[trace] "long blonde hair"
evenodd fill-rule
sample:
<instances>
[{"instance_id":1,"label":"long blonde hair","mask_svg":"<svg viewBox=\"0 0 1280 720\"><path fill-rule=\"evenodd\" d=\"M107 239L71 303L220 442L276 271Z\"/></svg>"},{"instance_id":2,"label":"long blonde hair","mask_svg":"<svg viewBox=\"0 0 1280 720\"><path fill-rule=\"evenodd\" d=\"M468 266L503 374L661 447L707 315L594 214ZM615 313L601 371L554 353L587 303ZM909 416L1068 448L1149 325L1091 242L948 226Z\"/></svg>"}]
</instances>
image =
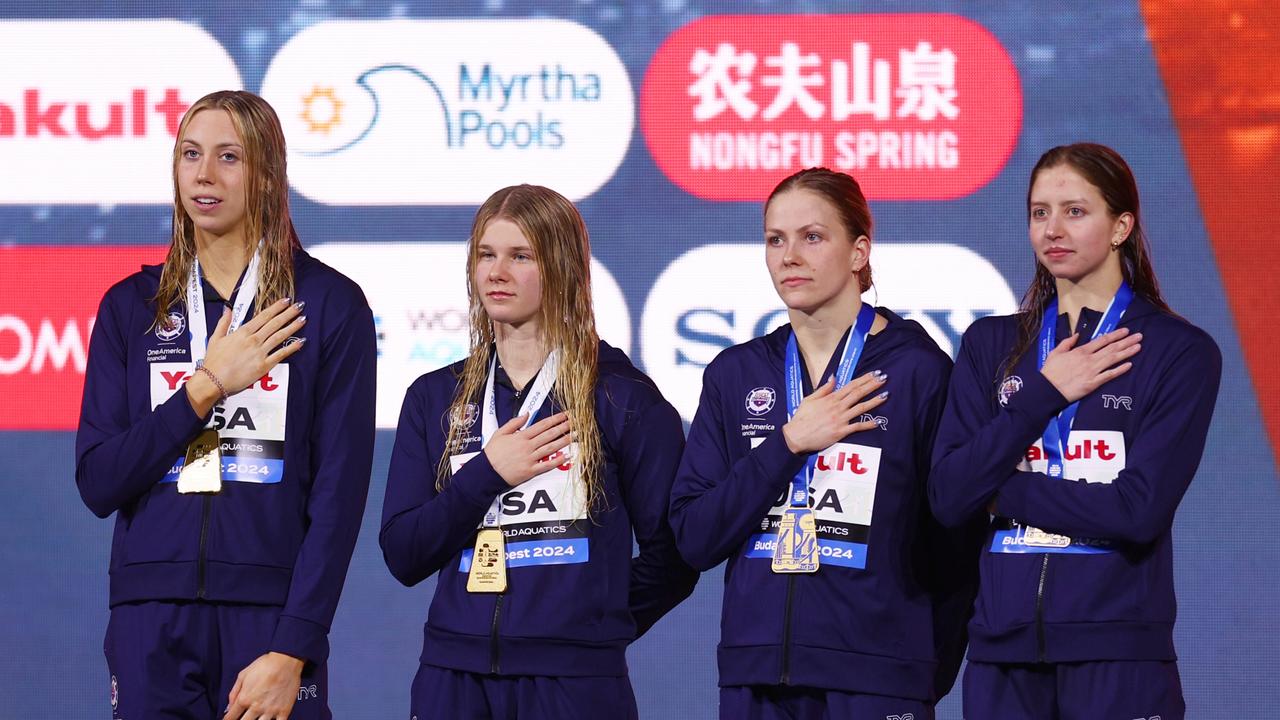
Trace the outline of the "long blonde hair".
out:
<instances>
[{"instance_id":1,"label":"long blonde hair","mask_svg":"<svg viewBox=\"0 0 1280 720\"><path fill-rule=\"evenodd\" d=\"M174 202L171 243L162 272L156 299L155 326L168 327L170 308L180 301L185 302L185 285L196 251L194 223L183 206L177 169L182 155L182 140L189 124L196 114L205 110L223 110L227 112L243 146L246 177L245 192L245 238L264 240L259 271L259 288L255 300L255 312L294 292L293 252L301 246L289 214L285 140L278 116L265 100L246 91L217 91L201 98L188 109L180 123L173 151Z\"/></svg>"},{"instance_id":2,"label":"long blonde hair","mask_svg":"<svg viewBox=\"0 0 1280 720\"><path fill-rule=\"evenodd\" d=\"M450 474L449 456L462 452L467 434L465 424L448 420L465 416L465 405L478 402L489 368L495 341L492 321L484 308L474 280L480 241L489 223L499 219L512 221L531 244L536 258L541 281L540 327L546 349L560 351L559 369L553 393L557 402L567 413L574 429L578 452L574 461L585 489L586 507L592 512L603 503L603 445L595 413L595 387L598 375L598 337L595 326L590 285L590 243L585 223L576 208L565 197L545 187L524 184L505 188L491 195L477 211L468 242L467 279L470 325L470 347L449 412L441 419L449 424L444 453L437 469L437 488L442 490Z\"/></svg>"}]
</instances>

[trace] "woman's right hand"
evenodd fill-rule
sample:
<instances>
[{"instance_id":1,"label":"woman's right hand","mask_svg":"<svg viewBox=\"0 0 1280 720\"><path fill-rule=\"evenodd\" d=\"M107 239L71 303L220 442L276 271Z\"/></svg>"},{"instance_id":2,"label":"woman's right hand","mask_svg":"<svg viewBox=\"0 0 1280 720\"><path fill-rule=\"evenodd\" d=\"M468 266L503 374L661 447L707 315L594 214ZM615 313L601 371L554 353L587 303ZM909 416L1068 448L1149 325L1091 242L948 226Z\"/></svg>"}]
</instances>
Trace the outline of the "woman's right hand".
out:
<instances>
[{"instance_id":1,"label":"woman's right hand","mask_svg":"<svg viewBox=\"0 0 1280 720\"><path fill-rule=\"evenodd\" d=\"M1133 365L1128 360L1140 351L1141 333L1130 334L1129 328L1121 328L1096 338L1076 348L1079 335L1074 334L1062 341L1049 353L1040 372L1058 390L1069 403L1079 400L1109 381L1127 372Z\"/></svg>"},{"instance_id":2,"label":"woman's right hand","mask_svg":"<svg viewBox=\"0 0 1280 720\"><path fill-rule=\"evenodd\" d=\"M229 396L238 393L265 375L279 363L301 349L306 340L280 347L288 338L303 327L307 318L301 314L302 304L291 304L286 297L264 309L234 332L228 333L231 320L231 310L225 310L209 340L203 365L223 384L221 391L205 373L195 372L186 383L188 398L198 415L205 416L219 400L223 390Z\"/></svg>"},{"instance_id":3,"label":"woman's right hand","mask_svg":"<svg viewBox=\"0 0 1280 720\"><path fill-rule=\"evenodd\" d=\"M528 414L518 415L499 428L484 447L483 451L493 468L509 486L515 487L549 470L565 460L560 456L552 460L551 456L571 443L573 438L566 412L560 412L522 429Z\"/></svg>"},{"instance_id":4,"label":"woman's right hand","mask_svg":"<svg viewBox=\"0 0 1280 720\"><path fill-rule=\"evenodd\" d=\"M852 422L883 403L888 397L887 390L862 401L858 402L881 386L888 377L879 371L873 371L858 378L838 390L834 390L834 378L830 379L802 401L794 416L781 428L789 449L796 454L817 452L853 433L871 429L878 425L873 421Z\"/></svg>"}]
</instances>

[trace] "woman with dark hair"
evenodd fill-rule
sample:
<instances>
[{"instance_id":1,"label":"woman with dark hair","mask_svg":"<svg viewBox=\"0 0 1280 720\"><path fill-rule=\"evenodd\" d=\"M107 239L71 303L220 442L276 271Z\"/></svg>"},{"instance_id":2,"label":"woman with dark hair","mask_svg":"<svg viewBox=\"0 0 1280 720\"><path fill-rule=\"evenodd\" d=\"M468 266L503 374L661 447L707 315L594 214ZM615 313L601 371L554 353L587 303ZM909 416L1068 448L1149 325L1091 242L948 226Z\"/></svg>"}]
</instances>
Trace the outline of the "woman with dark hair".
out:
<instances>
[{"instance_id":1,"label":"woman with dark hair","mask_svg":"<svg viewBox=\"0 0 1280 720\"><path fill-rule=\"evenodd\" d=\"M1046 151L1032 172L1027 201L1030 241L1036 262L1035 277L1017 315L979 319L965 333L948 392L947 411L940 426L929 488L933 510L942 523L955 524L990 515L989 551L982 553L980 589L970 629L970 653L964 683L965 715L974 718L1182 718L1185 712L1172 637L1175 614L1171 532L1175 511L1198 466L1215 403L1222 361L1213 339L1172 312L1161 297L1141 223L1137 186L1129 167L1115 151L1097 144L1075 144Z\"/></svg>"},{"instance_id":2,"label":"woman with dark hair","mask_svg":"<svg viewBox=\"0 0 1280 720\"><path fill-rule=\"evenodd\" d=\"M357 285L303 252L289 217L284 137L277 116L264 100L247 92L221 91L201 98L187 111L179 127L173 155L174 203L173 234L165 264L145 267L111 288L102 300L91 341L77 442L76 481L85 504L100 518L117 513L110 568L111 615L105 643L115 718L328 718L326 671L329 630L360 524L372 461L375 359L372 313Z\"/></svg>"},{"instance_id":3,"label":"woman with dark hair","mask_svg":"<svg viewBox=\"0 0 1280 720\"><path fill-rule=\"evenodd\" d=\"M692 591L697 574L679 559L666 518L666 503L683 442L681 419L652 382L619 351L597 339L590 290L590 244L582 217L566 198L542 186L520 185L499 190L478 209L467 247L472 349L466 360L419 377L406 394L390 465L380 541L387 565L396 578L410 587L438 573L418 670L411 689L411 715L416 718L624 719L638 716L625 662L625 648ZM640 554L632 558L633 534Z\"/></svg>"},{"instance_id":4,"label":"woman with dark hair","mask_svg":"<svg viewBox=\"0 0 1280 720\"><path fill-rule=\"evenodd\" d=\"M673 490L670 514L682 555L703 571L727 560L719 658L721 719L933 717L933 704L950 689L964 651L963 631L974 583L975 533L944 535L928 512L925 485L934 431L941 412L951 362L918 324L860 301L870 286L871 214L858 184L848 175L816 167L788 177L772 192L764 208L765 263L791 321L769 334L723 351L704 371L702 396Z\"/></svg>"}]
</instances>

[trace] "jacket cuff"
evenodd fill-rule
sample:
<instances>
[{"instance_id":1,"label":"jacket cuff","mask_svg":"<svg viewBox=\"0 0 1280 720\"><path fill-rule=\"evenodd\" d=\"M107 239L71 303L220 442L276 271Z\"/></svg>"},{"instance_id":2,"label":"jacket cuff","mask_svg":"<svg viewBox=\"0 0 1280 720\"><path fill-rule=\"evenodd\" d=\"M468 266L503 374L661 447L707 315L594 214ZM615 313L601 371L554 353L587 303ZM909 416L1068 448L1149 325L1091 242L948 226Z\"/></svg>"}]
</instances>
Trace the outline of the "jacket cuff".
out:
<instances>
[{"instance_id":1,"label":"jacket cuff","mask_svg":"<svg viewBox=\"0 0 1280 720\"><path fill-rule=\"evenodd\" d=\"M486 454L482 451L467 462L451 479L450 486L468 503L478 508L488 508L499 494L511 489L506 482L493 468Z\"/></svg>"},{"instance_id":2,"label":"jacket cuff","mask_svg":"<svg viewBox=\"0 0 1280 720\"><path fill-rule=\"evenodd\" d=\"M197 415L192 407L185 389L181 388L167 400L156 408L160 421L160 425L170 436L171 441L176 445L183 446L190 442L200 431L208 420Z\"/></svg>"},{"instance_id":3,"label":"jacket cuff","mask_svg":"<svg viewBox=\"0 0 1280 720\"><path fill-rule=\"evenodd\" d=\"M328 629L318 624L296 617L281 614L278 618L276 628L269 647L270 651L282 653L319 665L326 661L329 653Z\"/></svg>"}]
</instances>

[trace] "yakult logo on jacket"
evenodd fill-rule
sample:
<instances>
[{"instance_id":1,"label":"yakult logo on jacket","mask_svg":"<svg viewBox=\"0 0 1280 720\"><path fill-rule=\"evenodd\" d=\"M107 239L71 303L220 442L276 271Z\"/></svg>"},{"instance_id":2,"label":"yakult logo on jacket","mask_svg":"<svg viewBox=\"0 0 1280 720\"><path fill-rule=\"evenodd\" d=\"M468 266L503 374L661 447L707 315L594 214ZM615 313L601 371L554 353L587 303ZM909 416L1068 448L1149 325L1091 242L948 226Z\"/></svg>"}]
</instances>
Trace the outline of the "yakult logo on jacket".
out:
<instances>
[{"instance_id":1,"label":"yakult logo on jacket","mask_svg":"<svg viewBox=\"0 0 1280 720\"><path fill-rule=\"evenodd\" d=\"M1001 169L1015 145L1021 118L1020 86L1014 66L998 41L982 27L958 16L937 15L727 16L701 18L673 33L654 55L642 88L640 118L646 141L658 165L673 182L698 197L717 200L760 200L781 177L806 167L825 165L854 173L873 199L943 199L964 196L985 184Z\"/></svg>"},{"instance_id":2,"label":"yakult logo on jacket","mask_svg":"<svg viewBox=\"0 0 1280 720\"><path fill-rule=\"evenodd\" d=\"M170 155L181 117L194 100L214 90L241 87L240 75L225 49L199 27L174 21L0 21L0 73L0 153L6 167L21 167L23 172L0 173L0 203L41 204L110 204L171 203L172 183L168 162L155 162ZM112 181L104 183L100 176L84 169L111 167Z\"/></svg>"},{"instance_id":3,"label":"yakult logo on jacket","mask_svg":"<svg viewBox=\"0 0 1280 720\"><path fill-rule=\"evenodd\" d=\"M613 175L627 150L633 123L634 99L626 69L606 41L585 27L563 20L495 21L399 21L318 23L297 34L275 55L263 81L262 94L279 111L290 150L290 180L301 193L318 202L338 204L474 204L483 201L497 187L523 182L547 185L575 200L593 193Z\"/></svg>"},{"instance_id":4,"label":"yakult logo on jacket","mask_svg":"<svg viewBox=\"0 0 1280 720\"><path fill-rule=\"evenodd\" d=\"M1126 449L1123 432L1117 431L1080 430L1073 429L1064 448L1063 479L1084 480L1088 482L1110 484L1126 466ZM1025 453L1019 469L1047 474L1048 458L1044 451L1042 440L1038 440Z\"/></svg>"},{"instance_id":5,"label":"yakult logo on jacket","mask_svg":"<svg viewBox=\"0 0 1280 720\"><path fill-rule=\"evenodd\" d=\"M702 386L702 371L717 354L729 347L766 334L788 321L786 310L773 287L764 263L761 244L729 244L698 247L675 259L656 280L648 296L641 322L643 367L686 420L692 421ZM988 261L966 248L943 244L897 244L878 242L872 259L876 274L875 286L863 299L886 306L906 318L919 322L944 352L954 355L965 328L979 317L1014 312L1017 303L1006 281ZM968 281L957 286L954 277L966 277ZM746 408L751 412L752 396L748 396ZM609 327L598 319L599 328Z\"/></svg>"}]
</instances>

